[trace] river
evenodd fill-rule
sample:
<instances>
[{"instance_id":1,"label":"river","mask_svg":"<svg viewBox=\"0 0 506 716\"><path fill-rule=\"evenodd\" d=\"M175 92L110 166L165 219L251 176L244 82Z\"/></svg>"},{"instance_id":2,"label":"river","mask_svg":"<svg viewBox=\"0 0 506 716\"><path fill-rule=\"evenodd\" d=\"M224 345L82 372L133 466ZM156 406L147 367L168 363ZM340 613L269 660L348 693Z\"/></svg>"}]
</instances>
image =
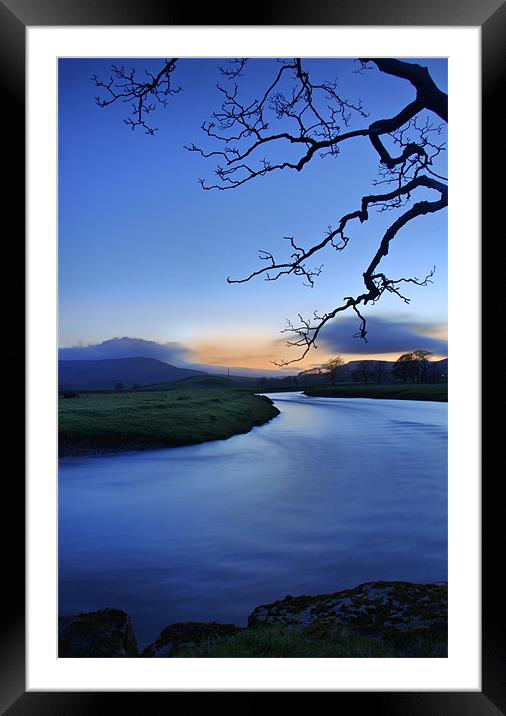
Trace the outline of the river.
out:
<instances>
[{"instance_id":1,"label":"river","mask_svg":"<svg viewBox=\"0 0 506 716\"><path fill-rule=\"evenodd\" d=\"M282 414L245 435L199 445L102 457L71 458L61 462L59 472L59 603L60 615L111 607L124 609L132 618L140 647L154 640L164 626L177 621L216 621L244 625L254 607L286 596L332 592L372 580L447 581L447 404L421 401L310 398L298 393L270 394Z\"/></svg>"}]
</instances>

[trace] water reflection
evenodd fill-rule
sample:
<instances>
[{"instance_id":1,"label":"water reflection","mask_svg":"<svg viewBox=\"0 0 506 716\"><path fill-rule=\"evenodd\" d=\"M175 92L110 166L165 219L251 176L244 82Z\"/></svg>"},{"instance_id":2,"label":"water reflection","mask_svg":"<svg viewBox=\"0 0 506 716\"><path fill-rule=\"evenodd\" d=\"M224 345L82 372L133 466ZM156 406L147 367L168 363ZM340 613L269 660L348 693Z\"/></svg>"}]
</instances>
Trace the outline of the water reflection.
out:
<instances>
[{"instance_id":1,"label":"water reflection","mask_svg":"<svg viewBox=\"0 0 506 716\"><path fill-rule=\"evenodd\" d=\"M195 620L245 623L248 613L259 604L291 594L322 593L377 579L403 579L413 581L446 580L447 478L447 405L430 402L308 398L295 393L272 396L282 413L278 418L246 435L202 445L97 458L74 458L61 464L59 483L60 523L60 610L61 614L115 606L131 614L141 646L151 640L170 622Z\"/></svg>"}]
</instances>

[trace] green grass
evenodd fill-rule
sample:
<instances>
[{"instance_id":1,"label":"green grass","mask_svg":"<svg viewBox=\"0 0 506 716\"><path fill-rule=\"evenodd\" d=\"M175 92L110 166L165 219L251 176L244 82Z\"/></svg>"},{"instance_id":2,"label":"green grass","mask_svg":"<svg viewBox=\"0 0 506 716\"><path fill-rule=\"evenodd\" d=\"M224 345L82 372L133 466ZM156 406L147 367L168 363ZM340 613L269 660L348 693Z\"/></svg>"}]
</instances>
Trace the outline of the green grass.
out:
<instances>
[{"instance_id":1,"label":"green grass","mask_svg":"<svg viewBox=\"0 0 506 716\"><path fill-rule=\"evenodd\" d=\"M375 385L343 385L307 388L305 389L304 393L309 396L321 397L356 398L399 399L412 400L421 400L447 402L448 398L447 383L440 384L398 384Z\"/></svg>"},{"instance_id":2,"label":"green grass","mask_svg":"<svg viewBox=\"0 0 506 716\"><path fill-rule=\"evenodd\" d=\"M236 379L232 375L229 380L226 376L210 375L203 376L193 376L176 381L152 384L143 386L138 390L145 391L172 390L185 389L219 389L246 390L252 392L260 392L264 393L277 392L300 391L304 388L293 385L280 384L277 380L271 382L263 383L259 380Z\"/></svg>"},{"instance_id":3,"label":"green grass","mask_svg":"<svg viewBox=\"0 0 506 716\"><path fill-rule=\"evenodd\" d=\"M339 627L317 626L299 629L278 624L260 625L245 630L238 635L206 641L192 647L179 648L175 656L185 658L291 658L407 658L444 658L447 654L447 641L446 634L415 633L401 634L378 638L367 637L359 634L349 628Z\"/></svg>"},{"instance_id":4,"label":"green grass","mask_svg":"<svg viewBox=\"0 0 506 716\"><path fill-rule=\"evenodd\" d=\"M59 455L88 454L179 446L226 438L236 434L248 432L252 427L265 423L280 413L267 398L255 396L249 392L216 390L204 391L194 390L150 393L86 393L74 398L59 398Z\"/></svg>"},{"instance_id":5,"label":"green grass","mask_svg":"<svg viewBox=\"0 0 506 716\"><path fill-rule=\"evenodd\" d=\"M201 389L205 390L210 389L228 389L228 381L226 377L210 375L208 376L193 376L181 380L169 382L152 384L150 385L142 386L141 390L144 391L170 390Z\"/></svg>"}]
</instances>

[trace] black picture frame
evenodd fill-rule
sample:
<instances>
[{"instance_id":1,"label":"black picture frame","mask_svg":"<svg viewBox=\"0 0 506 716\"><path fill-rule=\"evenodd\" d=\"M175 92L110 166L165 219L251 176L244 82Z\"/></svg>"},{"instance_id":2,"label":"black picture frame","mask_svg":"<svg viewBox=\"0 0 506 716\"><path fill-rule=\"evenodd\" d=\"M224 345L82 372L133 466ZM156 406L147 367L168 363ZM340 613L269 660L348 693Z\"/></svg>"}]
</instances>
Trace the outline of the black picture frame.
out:
<instances>
[{"instance_id":1,"label":"black picture frame","mask_svg":"<svg viewBox=\"0 0 506 716\"><path fill-rule=\"evenodd\" d=\"M289 0L255 3L253 23L250 5L241 18L238 8L222 4L200 8L196 24L194 7L157 0L0 0L0 81L2 85L3 163L7 180L3 193L4 267L24 265L25 125L25 31L27 26L120 25L287 25L480 26L482 34L483 181L482 186L483 222L483 265L493 266L489 261L503 182L494 183L494 167L504 166L499 157L505 153L498 126L501 115L498 105L505 74L506 1L502 0L469 0L457 3L453 0L405 0L401 4L386 0L364 0L360 3L342 3L337 0ZM4 478L4 514L7 510L12 520L2 520L4 579L0 651L0 712L13 716L99 713L122 709L124 704L143 713L158 713L172 706L172 692L25 692L25 658L24 483L17 465ZM373 713L408 716L427 715L506 714L506 633L499 547L502 536L501 470L493 470L498 479L482 479L483 532L482 537L482 690L478 692L333 692L339 707L364 708ZM493 312L501 282L497 278L498 290L488 283L482 295L482 336L497 335ZM22 322L15 318L10 306L5 317L7 334L18 362L23 338ZM497 390L492 376L484 371L482 379L482 405L485 410L487 397ZM488 456L495 444L490 424L482 433L482 454ZM12 386L11 404L24 404L19 386ZM18 279L14 303L24 305ZM10 230L5 232L7 214L17 217ZM19 432L17 420L11 426Z\"/></svg>"}]
</instances>

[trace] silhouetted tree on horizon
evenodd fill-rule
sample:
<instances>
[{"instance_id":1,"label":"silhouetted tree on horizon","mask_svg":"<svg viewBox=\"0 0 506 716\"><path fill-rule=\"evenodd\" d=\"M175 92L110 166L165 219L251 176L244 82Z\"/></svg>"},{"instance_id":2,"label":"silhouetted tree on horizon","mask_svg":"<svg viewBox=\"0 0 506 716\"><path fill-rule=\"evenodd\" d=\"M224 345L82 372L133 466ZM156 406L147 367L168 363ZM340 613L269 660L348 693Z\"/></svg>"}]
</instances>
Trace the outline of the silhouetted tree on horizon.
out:
<instances>
[{"instance_id":1,"label":"silhouetted tree on horizon","mask_svg":"<svg viewBox=\"0 0 506 716\"><path fill-rule=\"evenodd\" d=\"M382 382L382 378L385 372L384 364L383 361L378 361L374 363L373 372L376 377L376 382L379 384L383 383Z\"/></svg>"},{"instance_id":2,"label":"silhouetted tree on horizon","mask_svg":"<svg viewBox=\"0 0 506 716\"><path fill-rule=\"evenodd\" d=\"M325 312L315 310L309 319L299 314L297 322L288 321L284 331L290 335L287 344L301 349L297 358L276 364L285 365L301 360L317 343L321 330L341 313L351 310L357 315L358 329L354 336L367 341L366 318L362 311L364 306L373 305L386 293L394 294L407 304L410 300L401 290L409 284L424 286L431 282L435 267L423 277L389 277L380 266L398 233L416 218L443 210L448 204L447 179L435 170L434 163L446 146L438 138L447 119L448 96L436 86L427 68L412 62L390 58L362 58L357 60L357 74L370 70L395 77L413 86L414 97L405 106L392 108L390 115L370 122L361 101L352 101L340 95L336 81L313 80L300 58L279 60L271 82L259 98L242 99L237 81L247 71L248 59L231 59L221 72L227 86L217 85L223 101L221 107L202 127L209 149L191 143L186 149L218 162L215 172L217 179L213 184L199 179L203 190L230 190L275 171L291 170L299 172L316 157L337 157L341 143L366 139L380 161L379 177L372 184L383 188L377 193L365 193L357 202L357 208L340 216L322 238L305 248L299 245L293 236L285 237L289 248L287 258L279 260L269 251L260 250L259 257L265 264L242 279L226 279L230 283L243 283L260 276L271 282L287 275L300 276L306 285L313 286L323 267L307 264L326 247L342 253L348 245L350 224L358 220L361 224L369 220L371 210L400 212L378 239L377 250L365 265L362 275L364 290L356 295L346 297ZM102 94L95 99L101 108L117 102L128 102L132 113L124 120L132 129L141 128L152 136L157 129L150 124L151 113L182 89L171 82L180 60L173 58L164 61L157 71L146 72L146 78L139 80L134 71L113 65L109 81L92 78ZM285 160L268 160L263 154L270 146L286 145L290 149ZM352 129L350 124L356 117L360 126Z\"/></svg>"},{"instance_id":3,"label":"silhouetted tree on horizon","mask_svg":"<svg viewBox=\"0 0 506 716\"><path fill-rule=\"evenodd\" d=\"M398 358L392 370L394 377L400 379L405 383L411 379L411 383L420 383L431 382L430 362L429 358L433 355L430 351L419 349L412 352L405 353Z\"/></svg>"},{"instance_id":4,"label":"silhouetted tree on horizon","mask_svg":"<svg viewBox=\"0 0 506 716\"><path fill-rule=\"evenodd\" d=\"M336 356L330 359L325 363L322 366L323 371L329 374L331 378L331 384L335 386L335 381L338 374L344 365L344 361L340 356Z\"/></svg>"},{"instance_id":5,"label":"silhouetted tree on horizon","mask_svg":"<svg viewBox=\"0 0 506 716\"><path fill-rule=\"evenodd\" d=\"M430 358L433 354L433 353L427 350L418 349L413 352L413 357L416 369L416 379L418 383L430 382L430 372L429 374Z\"/></svg>"},{"instance_id":6,"label":"silhouetted tree on horizon","mask_svg":"<svg viewBox=\"0 0 506 716\"><path fill-rule=\"evenodd\" d=\"M371 361L366 360L359 363L359 365L352 371L351 376L354 382L368 384L371 375L373 370L373 366Z\"/></svg>"}]
</instances>

